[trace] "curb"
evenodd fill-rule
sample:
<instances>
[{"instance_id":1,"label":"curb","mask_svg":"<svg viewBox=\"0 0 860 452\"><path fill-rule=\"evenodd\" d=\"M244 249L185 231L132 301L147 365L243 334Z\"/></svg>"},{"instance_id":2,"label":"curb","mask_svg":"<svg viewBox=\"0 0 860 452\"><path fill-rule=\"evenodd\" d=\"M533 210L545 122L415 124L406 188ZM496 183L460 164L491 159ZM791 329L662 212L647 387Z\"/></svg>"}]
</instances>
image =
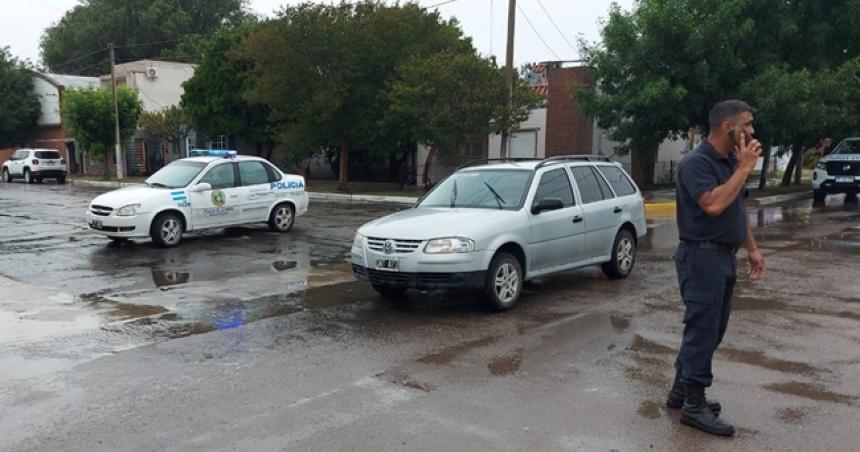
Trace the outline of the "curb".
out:
<instances>
[{"instance_id":1,"label":"curb","mask_svg":"<svg viewBox=\"0 0 860 452\"><path fill-rule=\"evenodd\" d=\"M662 202L660 203L647 203L644 205L645 209L646 217L674 217L676 213L676 202Z\"/></svg>"},{"instance_id":2,"label":"curb","mask_svg":"<svg viewBox=\"0 0 860 452\"><path fill-rule=\"evenodd\" d=\"M766 197L759 198L754 200L758 206L765 206L779 203L789 201L811 199L813 195L811 190L807 191L782 195L778 195Z\"/></svg>"},{"instance_id":3,"label":"curb","mask_svg":"<svg viewBox=\"0 0 860 452\"><path fill-rule=\"evenodd\" d=\"M139 183L126 182L112 181L98 181L82 179L68 179L67 182L73 185L94 187L107 188L120 188L129 186L140 185Z\"/></svg>"},{"instance_id":4,"label":"curb","mask_svg":"<svg viewBox=\"0 0 860 452\"><path fill-rule=\"evenodd\" d=\"M309 200L314 201L354 204L377 204L382 203L408 205L413 205L417 202L418 198L412 197L388 196L360 195L325 193L309 192Z\"/></svg>"}]
</instances>

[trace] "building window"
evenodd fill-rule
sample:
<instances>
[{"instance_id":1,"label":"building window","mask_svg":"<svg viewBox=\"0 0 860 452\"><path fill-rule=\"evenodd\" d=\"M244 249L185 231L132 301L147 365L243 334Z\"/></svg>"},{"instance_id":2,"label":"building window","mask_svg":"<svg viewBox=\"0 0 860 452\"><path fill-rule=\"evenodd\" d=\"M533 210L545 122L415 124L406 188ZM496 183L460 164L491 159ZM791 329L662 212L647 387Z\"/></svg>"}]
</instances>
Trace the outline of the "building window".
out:
<instances>
[{"instance_id":1,"label":"building window","mask_svg":"<svg viewBox=\"0 0 860 452\"><path fill-rule=\"evenodd\" d=\"M218 135L211 140L209 144L210 149L228 149L229 144L227 135Z\"/></svg>"},{"instance_id":2,"label":"building window","mask_svg":"<svg viewBox=\"0 0 860 452\"><path fill-rule=\"evenodd\" d=\"M464 158L473 160L482 158L483 154L482 143L478 141L471 141L465 143L461 145L461 151Z\"/></svg>"}]
</instances>

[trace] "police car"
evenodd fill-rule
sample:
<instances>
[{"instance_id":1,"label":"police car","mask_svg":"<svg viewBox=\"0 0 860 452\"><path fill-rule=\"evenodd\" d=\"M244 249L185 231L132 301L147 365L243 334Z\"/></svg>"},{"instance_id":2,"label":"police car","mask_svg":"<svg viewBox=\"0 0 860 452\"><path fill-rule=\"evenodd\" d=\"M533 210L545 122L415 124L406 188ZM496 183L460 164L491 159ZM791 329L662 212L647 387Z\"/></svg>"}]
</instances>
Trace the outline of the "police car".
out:
<instances>
[{"instance_id":1,"label":"police car","mask_svg":"<svg viewBox=\"0 0 860 452\"><path fill-rule=\"evenodd\" d=\"M304 177L284 173L265 159L238 155L236 151L209 150L191 150L190 157L170 163L147 179L143 184L115 190L96 197L90 204L87 219L90 229L115 241L150 237L156 245L163 247L176 246L186 232L245 224L266 222L273 231L286 232L291 229L297 216L305 215L309 206Z\"/></svg>"}]
</instances>

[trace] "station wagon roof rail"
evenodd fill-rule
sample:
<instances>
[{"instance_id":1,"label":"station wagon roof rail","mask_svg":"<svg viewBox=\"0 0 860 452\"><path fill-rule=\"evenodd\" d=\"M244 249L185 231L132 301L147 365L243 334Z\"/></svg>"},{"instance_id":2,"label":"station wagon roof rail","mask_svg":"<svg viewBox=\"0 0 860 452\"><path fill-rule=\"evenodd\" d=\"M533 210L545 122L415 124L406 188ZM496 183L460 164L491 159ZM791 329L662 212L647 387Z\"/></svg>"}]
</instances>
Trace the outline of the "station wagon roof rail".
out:
<instances>
[{"instance_id":1,"label":"station wagon roof rail","mask_svg":"<svg viewBox=\"0 0 860 452\"><path fill-rule=\"evenodd\" d=\"M543 160L539 158L517 157L509 157L507 158L491 158L474 160L466 163L458 167L457 170L463 169L469 167L492 163L504 163L531 162Z\"/></svg>"},{"instance_id":2,"label":"station wagon roof rail","mask_svg":"<svg viewBox=\"0 0 860 452\"><path fill-rule=\"evenodd\" d=\"M603 155L562 155L560 156L554 156L545 159L536 166L535 170L539 169L546 166L554 164L575 161L600 162L612 162L611 158Z\"/></svg>"}]
</instances>

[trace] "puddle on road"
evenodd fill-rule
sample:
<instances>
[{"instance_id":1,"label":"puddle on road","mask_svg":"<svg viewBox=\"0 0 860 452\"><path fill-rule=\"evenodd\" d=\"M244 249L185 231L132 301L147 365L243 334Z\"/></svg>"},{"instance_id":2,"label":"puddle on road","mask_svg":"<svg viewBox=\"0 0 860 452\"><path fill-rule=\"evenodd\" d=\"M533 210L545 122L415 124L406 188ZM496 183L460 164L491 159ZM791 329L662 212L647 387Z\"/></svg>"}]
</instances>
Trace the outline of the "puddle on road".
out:
<instances>
[{"instance_id":1,"label":"puddle on road","mask_svg":"<svg viewBox=\"0 0 860 452\"><path fill-rule=\"evenodd\" d=\"M152 278L156 287L163 287L184 284L189 282L190 278L190 273L186 272L179 272L167 271L152 269Z\"/></svg>"},{"instance_id":2,"label":"puddle on road","mask_svg":"<svg viewBox=\"0 0 860 452\"><path fill-rule=\"evenodd\" d=\"M849 405L858 397L833 392L826 389L819 385L799 382L788 382L786 383L778 383L766 385L763 387L768 390L822 402L840 403Z\"/></svg>"},{"instance_id":3,"label":"puddle on road","mask_svg":"<svg viewBox=\"0 0 860 452\"><path fill-rule=\"evenodd\" d=\"M418 359L418 362L427 364L444 365L449 363L473 349L480 348L497 342L502 337L498 336L492 336L467 342L463 344L452 347L442 351L430 354Z\"/></svg>"},{"instance_id":4,"label":"puddle on road","mask_svg":"<svg viewBox=\"0 0 860 452\"><path fill-rule=\"evenodd\" d=\"M280 271L285 271L295 269L298 265L297 261L290 261L281 260L275 261L272 265L275 270Z\"/></svg>"}]
</instances>

